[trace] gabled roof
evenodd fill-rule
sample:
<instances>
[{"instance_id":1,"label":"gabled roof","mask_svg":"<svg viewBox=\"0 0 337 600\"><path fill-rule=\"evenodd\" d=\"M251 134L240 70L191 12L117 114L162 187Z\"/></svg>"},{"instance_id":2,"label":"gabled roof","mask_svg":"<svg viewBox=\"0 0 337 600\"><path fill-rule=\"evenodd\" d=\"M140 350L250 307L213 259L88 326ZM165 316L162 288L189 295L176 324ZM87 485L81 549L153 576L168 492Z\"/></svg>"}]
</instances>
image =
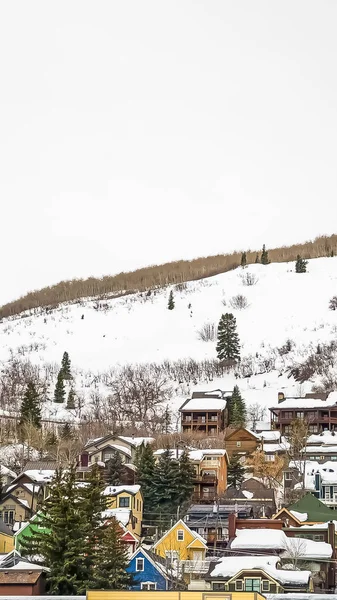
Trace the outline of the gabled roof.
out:
<instances>
[{"instance_id":1,"label":"gabled roof","mask_svg":"<svg viewBox=\"0 0 337 600\"><path fill-rule=\"evenodd\" d=\"M254 441L260 441L260 437L259 434L257 434L246 428L242 427L238 428L229 433L230 434L226 436L226 441L230 440L230 439L241 431L243 431L249 435Z\"/></svg>"},{"instance_id":2,"label":"gabled roof","mask_svg":"<svg viewBox=\"0 0 337 600\"><path fill-rule=\"evenodd\" d=\"M190 529L185 522L181 519L173 525L154 545L153 547L154 549L158 547L167 536L174 530L178 527L181 528L190 533L195 540L198 539L201 545L205 548L207 548L207 544L205 539L196 532Z\"/></svg>"},{"instance_id":3,"label":"gabled roof","mask_svg":"<svg viewBox=\"0 0 337 600\"><path fill-rule=\"evenodd\" d=\"M27 501L24 501L24 500L17 497L10 493L6 493L1 499L0 503L2 504L9 498L10 498L15 502L20 505L24 507L31 512L32 512L32 510L29 505Z\"/></svg>"},{"instance_id":4,"label":"gabled roof","mask_svg":"<svg viewBox=\"0 0 337 600\"><path fill-rule=\"evenodd\" d=\"M39 511L31 517L29 521L24 522L23 526L16 530L14 534L14 538L15 537L22 533L29 525L33 524L35 520L36 520L40 517L42 513Z\"/></svg>"},{"instance_id":5,"label":"gabled roof","mask_svg":"<svg viewBox=\"0 0 337 600\"><path fill-rule=\"evenodd\" d=\"M168 579L166 568L166 563L165 559L146 549L141 546L140 545L132 555L129 560L129 565L133 559L137 557L138 554L142 554L159 572L165 579Z\"/></svg>"},{"instance_id":6,"label":"gabled roof","mask_svg":"<svg viewBox=\"0 0 337 600\"><path fill-rule=\"evenodd\" d=\"M120 485L118 486L108 485L103 492L103 495L116 496L121 493L124 492L128 493L131 495L135 495L139 492L141 491L140 486L141 485Z\"/></svg>"},{"instance_id":7,"label":"gabled roof","mask_svg":"<svg viewBox=\"0 0 337 600\"><path fill-rule=\"evenodd\" d=\"M311 571L290 571L276 568L281 560L276 556L260 555L262 556L233 556L225 557L216 562L211 563L208 575L205 579L210 580L215 580L219 579L228 580L238 576L241 573L245 571L258 570L262 571L270 577L283 585L303 585L309 582L311 575Z\"/></svg>"},{"instance_id":8,"label":"gabled roof","mask_svg":"<svg viewBox=\"0 0 337 600\"><path fill-rule=\"evenodd\" d=\"M308 517L307 522L325 522L330 520L334 520L336 516L336 511L333 509L328 507L322 502L314 496L309 492L299 500L287 508L291 511L295 511L301 513L307 513Z\"/></svg>"},{"instance_id":9,"label":"gabled roof","mask_svg":"<svg viewBox=\"0 0 337 600\"><path fill-rule=\"evenodd\" d=\"M299 524L297 525L301 525L302 523L295 515L294 513L289 511L287 508L283 507L272 517L276 520L279 519L282 514L284 514L288 515L288 517L294 520ZM295 513L297 512L295 511L294 511Z\"/></svg>"},{"instance_id":10,"label":"gabled roof","mask_svg":"<svg viewBox=\"0 0 337 600\"><path fill-rule=\"evenodd\" d=\"M154 441L154 438L150 437L129 437L121 436L110 433L102 437L88 440L85 445L85 449L92 447L90 446L95 446L109 440L109 439L120 440L124 441L132 447L135 448L144 443L145 445Z\"/></svg>"}]
</instances>

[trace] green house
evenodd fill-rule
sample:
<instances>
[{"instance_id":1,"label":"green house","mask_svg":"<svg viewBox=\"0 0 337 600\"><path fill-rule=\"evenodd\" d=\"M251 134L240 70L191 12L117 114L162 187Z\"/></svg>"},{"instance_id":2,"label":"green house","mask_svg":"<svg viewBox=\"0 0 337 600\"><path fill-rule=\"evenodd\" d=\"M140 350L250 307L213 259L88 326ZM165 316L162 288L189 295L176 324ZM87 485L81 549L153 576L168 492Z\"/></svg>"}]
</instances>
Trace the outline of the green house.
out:
<instances>
[{"instance_id":1,"label":"green house","mask_svg":"<svg viewBox=\"0 0 337 600\"><path fill-rule=\"evenodd\" d=\"M40 526L40 518L43 513L39 512L35 515L19 529L14 534L15 546L15 550L20 551L21 549L21 541L24 537L27 538L32 537L37 532L50 533L50 529Z\"/></svg>"}]
</instances>

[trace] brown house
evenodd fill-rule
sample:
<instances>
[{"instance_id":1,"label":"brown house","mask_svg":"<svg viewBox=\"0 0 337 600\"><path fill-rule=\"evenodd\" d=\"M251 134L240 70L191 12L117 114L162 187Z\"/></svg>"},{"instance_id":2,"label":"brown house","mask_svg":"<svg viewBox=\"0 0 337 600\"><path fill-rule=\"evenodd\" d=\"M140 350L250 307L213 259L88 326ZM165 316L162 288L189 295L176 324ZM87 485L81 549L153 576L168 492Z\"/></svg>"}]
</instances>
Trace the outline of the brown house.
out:
<instances>
[{"instance_id":1,"label":"brown house","mask_svg":"<svg viewBox=\"0 0 337 600\"><path fill-rule=\"evenodd\" d=\"M21 571L19 570L10 570L0 571L0 596L6 597L15 596L36 596L43 595L45 590L45 576L43 571L35 570L30 571L26 570Z\"/></svg>"},{"instance_id":2,"label":"brown house","mask_svg":"<svg viewBox=\"0 0 337 600\"><path fill-rule=\"evenodd\" d=\"M187 399L180 408L181 418L181 428L182 432L187 433L192 431L196 431L211 436L215 436L224 431L228 423L228 419L227 400L232 397L232 392L217 390L207 392L194 392L191 399Z\"/></svg>"},{"instance_id":3,"label":"brown house","mask_svg":"<svg viewBox=\"0 0 337 600\"><path fill-rule=\"evenodd\" d=\"M13 526L14 522L20 522L29 520L32 516L33 512L28 503L28 501L19 498L9 493L4 495L0 502L0 518L3 522L9 526Z\"/></svg>"},{"instance_id":4,"label":"brown house","mask_svg":"<svg viewBox=\"0 0 337 600\"><path fill-rule=\"evenodd\" d=\"M278 405L270 408L271 414L271 423L272 429L276 429L280 431L283 436L291 434L292 422L297 419L306 420L309 425L309 432L313 434L328 430L332 430L337 429L337 392L332 392L329 394L308 394L303 398L285 398L284 394L280 392L278 395Z\"/></svg>"},{"instance_id":5,"label":"brown house","mask_svg":"<svg viewBox=\"0 0 337 600\"><path fill-rule=\"evenodd\" d=\"M229 429L226 434L225 439L225 447L230 458L231 454L240 454L245 455L253 453L261 444L260 436L244 428L240 428L235 430Z\"/></svg>"}]
</instances>

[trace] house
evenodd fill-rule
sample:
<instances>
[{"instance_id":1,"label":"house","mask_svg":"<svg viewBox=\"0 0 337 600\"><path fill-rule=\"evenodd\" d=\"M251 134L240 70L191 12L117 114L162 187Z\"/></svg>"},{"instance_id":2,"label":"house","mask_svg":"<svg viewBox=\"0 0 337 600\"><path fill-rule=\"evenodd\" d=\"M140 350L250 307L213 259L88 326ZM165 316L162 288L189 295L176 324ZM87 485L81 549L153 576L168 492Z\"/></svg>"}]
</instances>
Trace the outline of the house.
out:
<instances>
[{"instance_id":1,"label":"house","mask_svg":"<svg viewBox=\"0 0 337 600\"><path fill-rule=\"evenodd\" d=\"M193 499L194 502L211 503L222 494L226 490L227 484L228 457L226 449L213 449L201 449L188 451L189 458L195 469L195 473ZM183 453L181 449L176 448L171 450L171 454L173 458L177 458ZM153 453L157 461L161 454L166 451L163 449L159 449Z\"/></svg>"},{"instance_id":2,"label":"house","mask_svg":"<svg viewBox=\"0 0 337 600\"><path fill-rule=\"evenodd\" d=\"M14 527L14 542L16 551L20 552L22 546L21 541L25 538L29 538L33 536L37 532L49 533L48 529L41 526L40 521L41 513L38 512L37 514L33 515L29 521L21 523L22 524L18 523L16 527Z\"/></svg>"},{"instance_id":3,"label":"house","mask_svg":"<svg viewBox=\"0 0 337 600\"><path fill-rule=\"evenodd\" d=\"M167 561L167 567L175 564L184 572L184 576L189 580L192 573L199 573L203 570L208 570L208 564L205 568L205 560L207 547L206 540L194 531L193 532L183 520L179 520L155 543L152 549L154 553L160 556Z\"/></svg>"},{"instance_id":4,"label":"house","mask_svg":"<svg viewBox=\"0 0 337 600\"><path fill-rule=\"evenodd\" d=\"M133 581L131 587L132 590L137 591L144 590L148 591L161 590L166 590L170 589L170 579L166 563L166 559L143 548L139 547L131 557L126 571L133 575Z\"/></svg>"},{"instance_id":5,"label":"house","mask_svg":"<svg viewBox=\"0 0 337 600\"><path fill-rule=\"evenodd\" d=\"M274 555L256 556L248 555L250 556L231 556L223 558L211 563L208 574L205 578L210 584L213 592L251 592L277 594L285 592L312 592L313 588L311 572L309 571L285 570L280 568L280 558Z\"/></svg>"},{"instance_id":6,"label":"house","mask_svg":"<svg viewBox=\"0 0 337 600\"><path fill-rule=\"evenodd\" d=\"M107 518L114 516L119 521L139 540L141 535L141 531L143 514L143 496L139 485L126 486L122 485L120 486L107 486L103 492L106 497L107 495L107 509L106 513Z\"/></svg>"},{"instance_id":7,"label":"house","mask_svg":"<svg viewBox=\"0 0 337 600\"><path fill-rule=\"evenodd\" d=\"M184 519L191 530L196 532L206 540L207 544L214 549L214 543L216 548L226 547L229 540L229 531L228 526L230 515L237 513L242 520L247 519L252 515L252 506L248 504L240 505L228 505L214 503L213 505L205 504L195 504L190 506Z\"/></svg>"},{"instance_id":8,"label":"house","mask_svg":"<svg viewBox=\"0 0 337 600\"><path fill-rule=\"evenodd\" d=\"M44 499L48 494L49 490L49 486L55 474L55 469L47 469L38 468L34 469L26 469L20 473L12 483L12 485L18 486L24 484L29 484L33 495L35 496L40 495Z\"/></svg>"},{"instance_id":9,"label":"house","mask_svg":"<svg viewBox=\"0 0 337 600\"><path fill-rule=\"evenodd\" d=\"M5 495L1 498L0 503L0 518L5 524L9 526L13 526L15 522L19 522L26 521L30 519L33 513L28 501L20 498L10 493L5 493Z\"/></svg>"},{"instance_id":10,"label":"house","mask_svg":"<svg viewBox=\"0 0 337 600\"><path fill-rule=\"evenodd\" d=\"M5 556L0 558L0 597L23 596L29 596L42 595L45 590L45 574L47 569L31 562L28 559L21 557L19 553L14 550Z\"/></svg>"},{"instance_id":11,"label":"house","mask_svg":"<svg viewBox=\"0 0 337 600\"><path fill-rule=\"evenodd\" d=\"M143 444L150 444L155 440L151 437L131 437L119 436L112 434L108 434L108 435L88 441L84 448L84 449L79 458L78 465L79 468L86 468L93 464L100 462L105 463L109 460L115 451L119 453L124 463L133 463L136 455L137 448Z\"/></svg>"},{"instance_id":12,"label":"house","mask_svg":"<svg viewBox=\"0 0 337 600\"><path fill-rule=\"evenodd\" d=\"M232 397L232 392L217 390L207 392L194 392L191 399L187 399L180 408L181 420L181 429L183 433L187 433L193 431L199 432L209 436L216 436L223 432L228 423L227 400Z\"/></svg>"},{"instance_id":13,"label":"house","mask_svg":"<svg viewBox=\"0 0 337 600\"><path fill-rule=\"evenodd\" d=\"M252 453L261 446L261 439L259 435L245 428L239 428L234 430L230 429L227 430L225 438L225 447L230 458L234 454L246 455Z\"/></svg>"},{"instance_id":14,"label":"house","mask_svg":"<svg viewBox=\"0 0 337 600\"><path fill-rule=\"evenodd\" d=\"M233 486L229 486L226 491L221 497L221 501L227 504L232 504L234 507L237 503L243 505L246 501L252 508L252 517L270 517L275 513L276 509L275 491L271 488L269 488L256 478L250 476L248 479L243 481L239 490Z\"/></svg>"},{"instance_id":15,"label":"house","mask_svg":"<svg viewBox=\"0 0 337 600\"><path fill-rule=\"evenodd\" d=\"M337 426L337 392L331 392L328 394L308 394L303 398L285 398L283 393L278 393L278 405L269 409L271 413L271 427L280 431L282 435L288 435L291 433L292 423L295 419L305 419L309 424L309 431L313 434L317 434L325 430L334 430Z\"/></svg>"},{"instance_id":16,"label":"house","mask_svg":"<svg viewBox=\"0 0 337 600\"><path fill-rule=\"evenodd\" d=\"M13 533L9 527L2 521L0 521L0 554L5 554L11 552L14 548L14 540Z\"/></svg>"},{"instance_id":17,"label":"house","mask_svg":"<svg viewBox=\"0 0 337 600\"><path fill-rule=\"evenodd\" d=\"M337 463L333 461L327 461L323 463L308 460L306 461L291 461L284 473L284 490L285 500L296 489L308 491L327 506L333 508L337 508Z\"/></svg>"},{"instance_id":18,"label":"house","mask_svg":"<svg viewBox=\"0 0 337 600\"><path fill-rule=\"evenodd\" d=\"M43 487L36 483L23 483L22 480L15 480L11 485L6 487L6 494L9 493L17 498L26 502L34 513L37 509L38 503L42 501L44 496Z\"/></svg>"},{"instance_id":19,"label":"house","mask_svg":"<svg viewBox=\"0 0 337 600\"><path fill-rule=\"evenodd\" d=\"M289 517L289 512L293 517L297 517L297 525L305 523L306 525L311 524L323 523L329 521L334 520L336 516L336 512L327 506L318 498L309 492L299 500L286 508L282 508L274 517L274 519L282 519L288 527L287 520Z\"/></svg>"}]
</instances>

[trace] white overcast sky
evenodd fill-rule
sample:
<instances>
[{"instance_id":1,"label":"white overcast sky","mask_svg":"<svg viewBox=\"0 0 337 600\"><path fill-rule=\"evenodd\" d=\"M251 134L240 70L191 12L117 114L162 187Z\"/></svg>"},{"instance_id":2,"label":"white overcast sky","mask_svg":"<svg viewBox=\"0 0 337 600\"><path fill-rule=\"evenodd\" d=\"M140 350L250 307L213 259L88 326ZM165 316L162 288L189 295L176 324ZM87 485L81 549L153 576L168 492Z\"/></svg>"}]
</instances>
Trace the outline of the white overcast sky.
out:
<instances>
[{"instance_id":1,"label":"white overcast sky","mask_svg":"<svg viewBox=\"0 0 337 600\"><path fill-rule=\"evenodd\" d=\"M289 243L336 231L337 219L337 1L331 0L0 0L0 118L1 278L0 303L25 292L67 278L114 273L144 265L252 247Z\"/></svg>"}]
</instances>

